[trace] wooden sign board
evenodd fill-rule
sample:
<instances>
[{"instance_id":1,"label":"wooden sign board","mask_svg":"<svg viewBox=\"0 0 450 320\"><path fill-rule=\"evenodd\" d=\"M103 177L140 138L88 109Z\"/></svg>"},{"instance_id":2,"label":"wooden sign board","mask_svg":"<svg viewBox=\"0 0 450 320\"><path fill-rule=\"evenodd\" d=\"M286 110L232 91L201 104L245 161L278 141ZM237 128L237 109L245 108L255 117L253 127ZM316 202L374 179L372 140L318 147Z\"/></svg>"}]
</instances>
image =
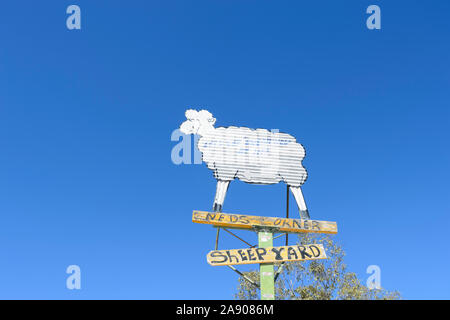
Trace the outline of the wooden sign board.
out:
<instances>
[{"instance_id":1,"label":"wooden sign board","mask_svg":"<svg viewBox=\"0 0 450 320\"><path fill-rule=\"evenodd\" d=\"M320 233L337 234L337 226L336 222L309 220L282 218L272 217L254 216L235 214L230 214L214 212L207 212L194 210L192 218L193 223L210 224L220 227L225 227L243 229L251 229L255 227L264 227L277 228L280 232L297 233L305 232L314 233Z\"/></svg>"},{"instance_id":2,"label":"wooden sign board","mask_svg":"<svg viewBox=\"0 0 450 320\"><path fill-rule=\"evenodd\" d=\"M213 266L235 265L248 264L273 263L288 261L297 261L323 259L327 259L324 247L320 244L312 244L304 246L296 245L276 247L259 248L220 250L210 251L207 255L207 262Z\"/></svg>"}]
</instances>

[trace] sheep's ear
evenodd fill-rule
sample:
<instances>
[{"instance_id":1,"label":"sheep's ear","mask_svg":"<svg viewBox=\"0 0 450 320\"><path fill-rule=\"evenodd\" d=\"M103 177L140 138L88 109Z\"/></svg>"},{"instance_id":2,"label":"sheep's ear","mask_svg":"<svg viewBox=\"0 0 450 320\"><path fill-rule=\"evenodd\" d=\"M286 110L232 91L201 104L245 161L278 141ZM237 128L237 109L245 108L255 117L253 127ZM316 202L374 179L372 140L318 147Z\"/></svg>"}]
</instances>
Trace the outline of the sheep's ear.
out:
<instances>
[{"instance_id":1,"label":"sheep's ear","mask_svg":"<svg viewBox=\"0 0 450 320\"><path fill-rule=\"evenodd\" d=\"M207 118L206 117L212 118L212 113L208 112L210 111L203 109L199 111L199 115L200 113L203 117Z\"/></svg>"},{"instance_id":2,"label":"sheep's ear","mask_svg":"<svg viewBox=\"0 0 450 320\"><path fill-rule=\"evenodd\" d=\"M198 111L197 111L193 109L188 109L187 111L186 109L185 115L187 119L192 120L197 118L198 116Z\"/></svg>"},{"instance_id":3,"label":"sheep's ear","mask_svg":"<svg viewBox=\"0 0 450 320\"><path fill-rule=\"evenodd\" d=\"M212 112L211 114L208 110L200 110L198 113L201 118L206 120L207 118L209 122L209 119L213 118Z\"/></svg>"}]
</instances>

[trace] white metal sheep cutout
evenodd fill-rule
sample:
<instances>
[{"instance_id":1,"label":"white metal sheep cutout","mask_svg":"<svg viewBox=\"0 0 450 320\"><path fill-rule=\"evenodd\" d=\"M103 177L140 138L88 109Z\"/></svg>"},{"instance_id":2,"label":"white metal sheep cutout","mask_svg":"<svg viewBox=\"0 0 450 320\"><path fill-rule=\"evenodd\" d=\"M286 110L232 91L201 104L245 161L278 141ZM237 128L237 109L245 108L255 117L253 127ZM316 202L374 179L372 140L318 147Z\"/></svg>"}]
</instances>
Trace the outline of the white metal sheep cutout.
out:
<instances>
[{"instance_id":1,"label":"white metal sheep cutout","mask_svg":"<svg viewBox=\"0 0 450 320\"><path fill-rule=\"evenodd\" d=\"M305 150L301 144L297 143L295 138L289 134L269 131L265 129L251 129L243 127L214 127L216 120L209 111L205 110L198 111L190 109L185 112L187 120L181 124L180 131L185 134L196 134L200 136L197 147L202 153L202 159L213 172L217 182L217 188L213 208L214 212L221 212L229 183L236 178L247 183L264 184L274 184L283 181L288 185L297 203L301 218L306 219L310 218L300 186L307 180L307 173L301 162L305 155Z\"/></svg>"}]
</instances>

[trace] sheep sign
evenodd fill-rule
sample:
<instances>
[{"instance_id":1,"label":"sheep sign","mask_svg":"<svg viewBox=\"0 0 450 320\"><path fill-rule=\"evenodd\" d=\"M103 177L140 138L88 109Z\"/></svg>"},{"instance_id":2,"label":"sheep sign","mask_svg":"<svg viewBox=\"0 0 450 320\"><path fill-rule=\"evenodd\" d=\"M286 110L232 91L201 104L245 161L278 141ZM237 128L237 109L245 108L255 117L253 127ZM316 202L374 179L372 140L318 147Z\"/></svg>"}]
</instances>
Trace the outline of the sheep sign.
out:
<instances>
[{"instance_id":1,"label":"sheep sign","mask_svg":"<svg viewBox=\"0 0 450 320\"><path fill-rule=\"evenodd\" d=\"M302 161L305 156L305 150L301 144L297 143L295 138L289 134L270 131L263 129L251 129L243 127L214 127L216 120L210 112L206 110L197 111L190 109L185 112L186 120L180 125L180 131L185 134L196 134L200 136L197 146L202 154L202 159L212 171L217 181L216 193L212 211L221 212L228 187L232 180L237 179L247 183L262 184L275 184L281 182L286 183L294 196L299 209L300 217L304 219L310 218L300 186L307 180L307 171L302 165Z\"/></svg>"},{"instance_id":2,"label":"sheep sign","mask_svg":"<svg viewBox=\"0 0 450 320\"><path fill-rule=\"evenodd\" d=\"M327 259L323 244L288 245L288 233L320 233L337 234L336 222L311 220L301 188L307 178L307 172L301 163L305 156L305 149L293 136L273 130L259 129L252 129L244 127L215 127L216 120L209 111L188 109L185 113L186 119L180 126L180 131L186 135L198 135L197 146L202 155L202 160L212 172L217 182L212 212L193 210L192 221L196 223L213 225L216 229L215 249L207 254L207 262L213 266L227 266L236 272L254 286L260 288L261 299L274 299L275 291L275 279L283 269L283 262ZM286 218L276 217L269 217L222 213L224 201L230 182L235 179L252 184L274 184L283 182L287 185L286 210ZM218 250L219 235L221 229L237 238L250 247L246 249ZM233 266L244 264L259 264L260 282L256 283ZM258 245L253 245L233 233L235 229L254 231L258 236ZM301 219L289 219L289 191L294 195ZM274 233L286 234L286 246L273 246ZM275 275L275 263L280 264Z\"/></svg>"}]
</instances>

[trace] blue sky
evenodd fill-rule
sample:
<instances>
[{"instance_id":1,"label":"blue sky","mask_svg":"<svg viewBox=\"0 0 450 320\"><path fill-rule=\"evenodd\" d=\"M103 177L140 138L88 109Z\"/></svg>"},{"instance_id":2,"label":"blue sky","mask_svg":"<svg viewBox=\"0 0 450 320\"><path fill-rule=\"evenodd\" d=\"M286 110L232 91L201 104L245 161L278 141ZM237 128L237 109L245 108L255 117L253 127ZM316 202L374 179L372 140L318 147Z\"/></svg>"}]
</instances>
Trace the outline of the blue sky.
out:
<instances>
[{"instance_id":1,"label":"blue sky","mask_svg":"<svg viewBox=\"0 0 450 320\"><path fill-rule=\"evenodd\" d=\"M215 180L205 165L174 165L171 161L171 133L183 122L185 108L208 108L217 119L217 126L235 125L256 128L275 128L291 134L307 148L304 163L310 175L303 189L313 219L337 221L340 233L334 238L346 248L348 266L365 281L367 266L375 264L381 267L381 286L399 290L406 299L450 298L448 234L450 206L449 100L450 68L450 3L446 1L160 1L73 1L12 1L1 4L0 19L0 298L54 299L232 299L238 279L231 270L206 264L206 253L214 247L214 228L191 223L192 209L210 210L215 194ZM285 185L257 186L236 181L231 183L223 211L268 216L285 215ZM66 27L66 7L77 3L82 9L82 30L69 31ZM372 31L365 28L366 8L372 3L381 7L382 29ZM82 274L82 290L66 290L67 265L80 265ZM224 236L221 248L240 248L243 244ZM240 233L249 240L257 240L253 233Z\"/></svg>"}]
</instances>

